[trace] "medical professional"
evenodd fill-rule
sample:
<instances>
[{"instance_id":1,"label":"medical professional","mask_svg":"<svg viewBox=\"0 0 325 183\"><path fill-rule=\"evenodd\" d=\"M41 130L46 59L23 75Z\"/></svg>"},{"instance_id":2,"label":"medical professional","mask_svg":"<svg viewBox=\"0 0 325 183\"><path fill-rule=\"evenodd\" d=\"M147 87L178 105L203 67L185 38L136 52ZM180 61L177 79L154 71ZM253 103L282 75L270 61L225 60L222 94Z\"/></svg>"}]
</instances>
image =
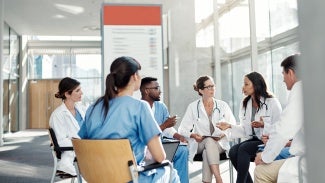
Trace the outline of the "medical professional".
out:
<instances>
[{"instance_id":1,"label":"medical professional","mask_svg":"<svg viewBox=\"0 0 325 183\"><path fill-rule=\"evenodd\" d=\"M163 148L160 137L161 131L154 117L149 105L146 101L136 99L132 96L134 92L139 89L141 82L141 78L139 72L142 66L133 58L124 56L118 58L113 61L110 67L110 72L106 78L106 87L104 96L100 97L87 111L86 114L85 121L79 132L79 136L84 139L115 139L128 138L134 153L136 161L138 165L142 162L145 156L146 147L150 152L153 159L158 162L163 162L166 158L166 154ZM178 183L179 179L176 169L172 169L168 166L166 166L149 171L139 173L138 181L142 183L150 183L154 182L163 183L169 182Z\"/></svg>"},{"instance_id":2,"label":"medical professional","mask_svg":"<svg viewBox=\"0 0 325 183\"><path fill-rule=\"evenodd\" d=\"M298 177L300 171L302 171L304 175L306 169L305 161L299 159L305 154L304 133L303 125L304 121L303 112L302 84L297 75L297 62L299 59L299 55L292 55L283 60L281 64L283 68L282 72L284 81L287 87L290 91L287 104L275 126L275 130L271 133L267 143L263 152L257 154L255 159L256 167L254 173L254 181L257 183L275 182L282 183L292 183L299 182ZM293 138L289 151L293 156L286 159L274 161L275 157L285 145L292 136Z\"/></svg>"},{"instance_id":3,"label":"medical professional","mask_svg":"<svg viewBox=\"0 0 325 183\"><path fill-rule=\"evenodd\" d=\"M164 137L176 139L183 143L187 143L186 138L178 133L174 127L177 121L176 115L174 116L170 116L167 108L165 104L160 101L160 95L161 93L159 84L157 78L151 77L142 78L141 83L140 89L141 93L141 99L148 102L154 114L156 120L162 131L162 136ZM175 156L173 160L174 167L177 171L180 178L181 183L189 183L188 160L188 154L189 154L187 146L183 145L179 145L176 152Z\"/></svg>"},{"instance_id":4,"label":"medical professional","mask_svg":"<svg viewBox=\"0 0 325 183\"><path fill-rule=\"evenodd\" d=\"M217 183L222 183L222 179L220 175L219 162L220 164L220 158L219 154L229 149L230 147L226 132L217 128L216 125L219 121L228 121L235 124L235 119L231 110L227 103L223 101L215 99L215 85L213 79L209 76L202 76L197 79L193 89L198 92L201 97L197 100L191 103L187 108L185 115L184 115L178 130L180 134L188 138L190 155L189 154L190 161L192 161L196 153L202 153L203 160L202 167L202 182L211 182L213 174Z\"/></svg>"},{"instance_id":5,"label":"medical professional","mask_svg":"<svg viewBox=\"0 0 325 183\"><path fill-rule=\"evenodd\" d=\"M77 103L81 101L83 93L80 86L80 82L72 78L66 77L61 80L58 86L58 91L55 95L56 98L62 99L62 104L53 111L50 117L49 126L54 130L59 145L63 147L65 146L72 147L71 138L78 138L78 132L80 128L84 121L85 113L86 108L79 103ZM75 176L76 172L73 164L75 156L74 151L62 151L61 159L58 163L57 169L59 170L59 174L63 175L66 173Z\"/></svg>"},{"instance_id":6,"label":"medical professional","mask_svg":"<svg viewBox=\"0 0 325 183\"><path fill-rule=\"evenodd\" d=\"M241 103L239 113L240 125L232 125L227 123L221 122L217 126L223 130L228 129L230 133L230 138L246 138L247 140L233 146L229 152L229 156L232 163L237 171L237 183L252 183L253 181L249 173L250 160L255 158L259 145L263 144L262 139L263 130L267 125L270 129L276 120L278 120L282 109L279 101L270 94L267 90L267 86L263 77L260 73L252 72L244 76L243 86L242 90L245 96L246 96ZM272 132L272 129L267 130Z\"/></svg>"}]
</instances>

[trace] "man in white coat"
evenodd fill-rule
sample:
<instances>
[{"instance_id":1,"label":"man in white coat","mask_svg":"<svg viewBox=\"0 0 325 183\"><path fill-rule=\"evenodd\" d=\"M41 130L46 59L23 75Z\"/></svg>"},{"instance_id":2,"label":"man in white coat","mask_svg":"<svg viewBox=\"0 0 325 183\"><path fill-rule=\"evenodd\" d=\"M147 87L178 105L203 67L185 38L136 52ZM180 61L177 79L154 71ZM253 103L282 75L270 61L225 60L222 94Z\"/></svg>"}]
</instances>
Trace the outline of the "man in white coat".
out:
<instances>
[{"instance_id":1,"label":"man in white coat","mask_svg":"<svg viewBox=\"0 0 325 183\"><path fill-rule=\"evenodd\" d=\"M292 55L283 60L281 64L283 68L283 72L282 72L285 84L290 92L287 105L281 114L280 119L275 123L274 130L270 135L269 139L263 152L257 154L255 160L256 166L254 174L254 183L269 183L282 182L290 183L299 182L299 171L304 169L305 164L300 164L301 156L305 153L303 121L303 109L302 88L302 84L297 75L297 67L296 65L299 55ZM290 148L290 152L293 156L287 159L274 161L275 158L291 137L293 137L292 143Z\"/></svg>"}]
</instances>

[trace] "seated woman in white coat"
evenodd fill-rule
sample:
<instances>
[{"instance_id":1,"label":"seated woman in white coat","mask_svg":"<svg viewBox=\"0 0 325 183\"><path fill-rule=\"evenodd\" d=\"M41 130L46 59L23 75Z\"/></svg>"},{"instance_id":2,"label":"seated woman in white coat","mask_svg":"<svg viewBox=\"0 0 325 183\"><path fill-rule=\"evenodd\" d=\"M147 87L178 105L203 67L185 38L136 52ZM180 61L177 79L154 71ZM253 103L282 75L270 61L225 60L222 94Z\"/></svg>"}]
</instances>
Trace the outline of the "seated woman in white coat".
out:
<instances>
[{"instance_id":1,"label":"seated woman in white coat","mask_svg":"<svg viewBox=\"0 0 325 183\"><path fill-rule=\"evenodd\" d=\"M83 93L80 86L80 82L72 78L66 77L61 80L58 87L58 91L55 95L56 98L62 99L63 103L53 111L50 118L49 125L54 131L57 139L60 146L72 146L71 138L78 138L78 132L81 126L84 121L85 113L85 108L77 103L81 101L81 98ZM75 176L76 172L73 164L75 156L74 151L66 151L61 154L61 159L58 163L58 170L71 175Z\"/></svg>"},{"instance_id":2,"label":"seated woman in white coat","mask_svg":"<svg viewBox=\"0 0 325 183\"><path fill-rule=\"evenodd\" d=\"M203 160L202 167L202 182L211 182L213 174L217 183L222 183L222 179L220 175L219 164L219 154L230 149L226 131L222 131L216 127L216 124L221 121L228 121L235 124L235 119L231 110L227 103L223 101L215 99L215 85L213 79L209 76L201 76L195 83L194 88L201 97L189 105L178 129L179 133L189 139L189 160L192 161L196 153L202 153Z\"/></svg>"},{"instance_id":3,"label":"seated woman in white coat","mask_svg":"<svg viewBox=\"0 0 325 183\"><path fill-rule=\"evenodd\" d=\"M229 130L230 134L230 138L245 138L246 140L232 147L229 152L229 156L232 163L237 171L237 183L252 183L253 181L249 171L250 162L255 156L259 145L263 144L261 139L264 132L265 136L266 129L271 127L279 118L282 109L279 101L268 92L266 83L262 75L256 72L252 72L244 76L243 88L242 89L245 97L241 103L239 113L240 125L232 125L227 123L221 122L218 125L219 128L225 130ZM270 132L272 129L268 129Z\"/></svg>"}]
</instances>

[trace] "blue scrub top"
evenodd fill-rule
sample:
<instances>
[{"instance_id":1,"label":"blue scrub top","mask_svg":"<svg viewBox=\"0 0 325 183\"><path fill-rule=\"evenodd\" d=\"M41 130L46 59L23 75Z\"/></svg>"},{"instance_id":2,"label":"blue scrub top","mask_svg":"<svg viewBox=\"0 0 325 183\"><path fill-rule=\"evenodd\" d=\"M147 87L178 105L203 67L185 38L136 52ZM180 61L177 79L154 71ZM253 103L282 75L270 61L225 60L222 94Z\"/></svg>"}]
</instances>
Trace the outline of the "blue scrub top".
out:
<instances>
[{"instance_id":1,"label":"blue scrub top","mask_svg":"<svg viewBox=\"0 0 325 183\"><path fill-rule=\"evenodd\" d=\"M84 120L81 115L79 111L76 109L75 108L76 114L75 119L76 119L80 127L81 127L84 121Z\"/></svg>"},{"instance_id":2,"label":"blue scrub top","mask_svg":"<svg viewBox=\"0 0 325 183\"><path fill-rule=\"evenodd\" d=\"M169 113L166 106L163 102L157 101L156 100L153 104L155 109L154 114L155 119L159 125L160 125L165 122L168 118L169 117Z\"/></svg>"},{"instance_id":3,"label":"blue scrub top","mask_svg":"<svg viewBox=\"0 0 325 183\"><path fill-rule=\"evenodd\" d=\"M109 105L109 109L108 114L104 117L103 102L104 101L100 101L96 106L93 105L89 107L86 113L85 120L78 134L81 138L86 139L116 139L127 138L129 139L138 164L143 160L144 156L144 151L146 146L151 139L155 136L161 134L161 131L157 123L154 118L149 105L146 101L142 101L134 98L130 96L121 96L110 100Z\"/></svg>"}]
</instances>

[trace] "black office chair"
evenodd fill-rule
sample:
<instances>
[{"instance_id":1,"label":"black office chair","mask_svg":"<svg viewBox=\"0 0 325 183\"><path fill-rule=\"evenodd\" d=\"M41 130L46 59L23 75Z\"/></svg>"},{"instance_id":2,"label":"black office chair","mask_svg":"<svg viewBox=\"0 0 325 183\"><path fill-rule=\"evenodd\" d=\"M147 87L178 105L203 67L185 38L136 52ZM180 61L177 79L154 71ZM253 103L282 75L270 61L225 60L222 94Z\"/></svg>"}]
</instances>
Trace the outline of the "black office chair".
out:
<instances>
[{"instance_id":1,"label":"black office chair","mask_svg":"<svg viewBox=\"0 0 325 183\"><path fill-rule=\"evenodd\" d=\"M54 162L54 166L52 175L51 179L51 183L54 183L54 180L56 176L60 177L61 179L70 178L71 178L71 183L74 183L76 176L68 175L57 171L57 166L58 162L61 158L61 156L62 152L67 151L73 151L73 147L72 146L68 147L60 147L57 140L54 130L51 128L48 129L48 130L51 143L52 154ZM78 182L81 183L82 181L78 168L75 161L76 173L77 171Z\"/></svg>"}]
</instances>

